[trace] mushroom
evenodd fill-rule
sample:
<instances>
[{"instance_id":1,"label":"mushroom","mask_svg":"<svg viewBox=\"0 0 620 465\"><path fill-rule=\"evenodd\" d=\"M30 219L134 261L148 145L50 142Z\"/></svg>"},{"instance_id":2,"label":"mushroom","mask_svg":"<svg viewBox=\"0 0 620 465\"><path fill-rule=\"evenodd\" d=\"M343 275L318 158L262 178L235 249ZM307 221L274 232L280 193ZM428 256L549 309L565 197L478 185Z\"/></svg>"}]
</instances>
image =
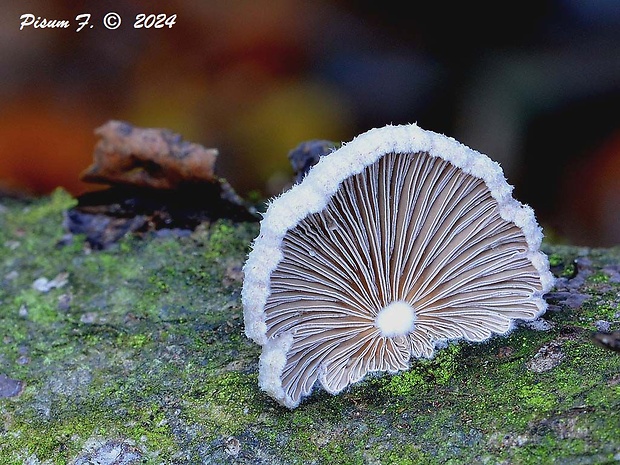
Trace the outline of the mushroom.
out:
<instances>
[{"instance_id":1,"label":"mushroom","mask_svg":"<svg viewBox=\"0 0 620 465\"><path fill-rule=\"evenodd\" d=\"M293 408L319 384L334 395L373 372L394 373L408 369L411 358L429 357L451 340L484 341L496 334L506 334L514 328L516 320L536 320L548 307L542 296L554 285L547 258L539 249L543 235L531 208L514 199L499 164L454 140L411 124L371 129L321 159L300 182L269 204L245 264L242 296L246 335L263 347L259 363L259 386L286 408Z\"/></svg>"}]
</instances>

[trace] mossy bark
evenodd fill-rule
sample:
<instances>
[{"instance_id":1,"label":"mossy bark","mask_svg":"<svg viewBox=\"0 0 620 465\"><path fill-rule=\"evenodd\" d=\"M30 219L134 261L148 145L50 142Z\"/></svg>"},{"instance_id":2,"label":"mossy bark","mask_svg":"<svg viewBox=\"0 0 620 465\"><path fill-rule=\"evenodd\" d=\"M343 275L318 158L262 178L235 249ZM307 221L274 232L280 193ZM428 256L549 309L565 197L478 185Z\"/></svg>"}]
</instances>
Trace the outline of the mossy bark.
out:
<instances>
[{"instance_id":1,"label":"mossy bark","mask_svg":"<svg viewBox=\"0 0 620 465\"><path fill-rule=\"evenodd\" d=\"M367 379L335 397L319 390L292 411L277 405L257 387L257 365L260 348L244 337L240 298L241 268L258 224L218 221L182 238L127 238L108 251L89 251L81 237L66 241L62 224L63 212L75 202L60 190L50 197L31 202L0 201L0 464L42 463L179 464L210 463L346 464L365 463L459 464L463 463L568 464L620 462L620 354L593 344L593 331L620 329L620 249L598 250L546 244L559 283L548 297L550 308L538 324L518 326L510 335L482 344L452 343L432 360L412 362L410 371Z\"/></svg>"}]
</instances>

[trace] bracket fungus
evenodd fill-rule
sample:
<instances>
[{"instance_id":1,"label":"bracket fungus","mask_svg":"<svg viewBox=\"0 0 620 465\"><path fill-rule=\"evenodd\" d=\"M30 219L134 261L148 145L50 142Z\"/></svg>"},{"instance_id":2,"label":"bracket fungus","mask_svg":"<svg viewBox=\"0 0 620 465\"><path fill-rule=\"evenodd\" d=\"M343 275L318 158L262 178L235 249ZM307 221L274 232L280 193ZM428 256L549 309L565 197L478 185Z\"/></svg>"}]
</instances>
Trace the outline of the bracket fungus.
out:
<instances>
[{"instance_id":1,"label":"bracket fungus","mask_svg":"<svg viewBox=\"0 0 620 465\"><path fill-rule=\"evenodd\" d=\"M334 395L373 372L396 372L408 369L410 358L433 357L435 350L451 340L483 341L497 334L508 334L518 320L534 320L547 310L543 296L554 283L547 257L539 249L543 235L531 208L514 199L499 164L455 140L411 124L371 129L321 159L301 181L269 204L245 265L242 295L246 335L263 347L259 365L259 386L286 408L295 408L317 383Z\"/></svg>"}]
</instances>

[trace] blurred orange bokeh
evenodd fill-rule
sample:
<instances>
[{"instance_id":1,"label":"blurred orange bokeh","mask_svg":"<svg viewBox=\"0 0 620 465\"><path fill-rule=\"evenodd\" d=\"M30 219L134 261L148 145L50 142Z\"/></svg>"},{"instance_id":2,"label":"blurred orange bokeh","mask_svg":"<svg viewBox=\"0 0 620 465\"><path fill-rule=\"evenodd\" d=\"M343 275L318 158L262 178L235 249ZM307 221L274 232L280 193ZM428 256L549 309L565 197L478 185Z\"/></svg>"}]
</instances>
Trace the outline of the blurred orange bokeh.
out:
<instances>
[{"instance_id":1,"label":"blurred orange bokeh","mask_svg":"<svg viewBox=\"0 0 620 465\"><path fill-rule=\"evenodd\" d=\"M93 188L79 180L79 174L91 163L94 140L93 128L100 123L94 120L92 114L85 108L76 108L69 114L55 110L45 103L34 99L25 99L9 107L5 107L0 115L0 182L0 186L11 191L23 191L32 195L47 194L60 185L76 195Z\"/></svg>"}]
</instances>

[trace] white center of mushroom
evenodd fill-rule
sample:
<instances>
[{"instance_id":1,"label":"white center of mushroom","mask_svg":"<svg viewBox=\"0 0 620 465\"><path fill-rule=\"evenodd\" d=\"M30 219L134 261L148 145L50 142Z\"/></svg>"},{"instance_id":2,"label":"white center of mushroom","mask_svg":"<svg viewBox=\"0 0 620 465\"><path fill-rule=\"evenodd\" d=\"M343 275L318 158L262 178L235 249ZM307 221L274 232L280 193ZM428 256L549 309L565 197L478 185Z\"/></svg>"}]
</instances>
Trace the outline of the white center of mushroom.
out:
<instances>
[{"instance_id":1,"label":"white center of mushroom","mask_svg":"<svg viewBox=\"0 0 620 465\"><path fill-rule=\"evenodd\" d=\"M392 337L405 335L414 330L416 317L414 308L408 303L404 301L394 301L382 309L378 314L375 321L376 326L380 329L382 337Z\"/></svg>"}]
</instances>

